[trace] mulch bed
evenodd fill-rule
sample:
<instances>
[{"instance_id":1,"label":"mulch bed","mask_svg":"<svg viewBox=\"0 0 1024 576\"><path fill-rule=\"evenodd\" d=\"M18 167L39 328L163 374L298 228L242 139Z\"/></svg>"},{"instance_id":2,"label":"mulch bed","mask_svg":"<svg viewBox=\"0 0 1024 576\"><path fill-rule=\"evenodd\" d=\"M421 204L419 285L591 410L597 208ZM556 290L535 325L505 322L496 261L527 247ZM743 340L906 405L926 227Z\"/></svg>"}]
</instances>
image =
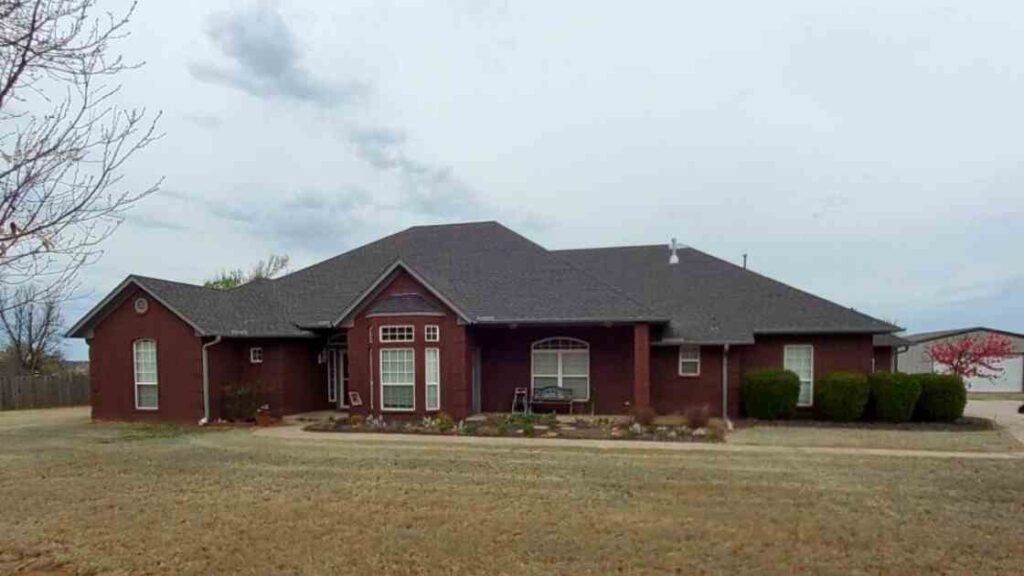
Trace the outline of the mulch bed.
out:
<instances>
[{"instance_id":1,"label":"mulch bed","mask_svg":"<svg viewBox=\"0 0 1024 576\"><path fill-rule=\"evenodd\" d=\"M358 420L354 423L347 418L329 419L305 426L304 430L318 432L360 432L492 437L521 437L678 442L718 442L724 440L725 428L721 422L713 421L703 428L692 429L684 425L644 425L634 422L624 422L620 419L579 419L572 422L559 421L550 415L492 414L481 420L454 422L431 418L404 420L371 419L364 421Z\"/></svg>"}]
</instances>

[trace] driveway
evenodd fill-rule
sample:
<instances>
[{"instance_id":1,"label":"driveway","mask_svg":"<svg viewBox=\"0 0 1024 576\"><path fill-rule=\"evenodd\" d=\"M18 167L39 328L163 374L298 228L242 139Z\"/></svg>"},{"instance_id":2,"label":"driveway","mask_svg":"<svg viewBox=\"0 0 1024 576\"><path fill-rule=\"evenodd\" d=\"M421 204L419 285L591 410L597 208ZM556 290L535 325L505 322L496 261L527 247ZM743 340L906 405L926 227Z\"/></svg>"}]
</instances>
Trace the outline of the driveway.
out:
<instances>
[{"instance_id":1,"label":"driveway","mask_svg":"<svg viewBox=\"0 0 1024 576\"><path fill-rule=\"evenodd\" d=\"M992 419L1005 428L1020 442L1024 444L1024 415L1017 412L1021 405L1021 401L993 400L969 400L965 409L965 415Z\"/></svg>"}]
</instances>

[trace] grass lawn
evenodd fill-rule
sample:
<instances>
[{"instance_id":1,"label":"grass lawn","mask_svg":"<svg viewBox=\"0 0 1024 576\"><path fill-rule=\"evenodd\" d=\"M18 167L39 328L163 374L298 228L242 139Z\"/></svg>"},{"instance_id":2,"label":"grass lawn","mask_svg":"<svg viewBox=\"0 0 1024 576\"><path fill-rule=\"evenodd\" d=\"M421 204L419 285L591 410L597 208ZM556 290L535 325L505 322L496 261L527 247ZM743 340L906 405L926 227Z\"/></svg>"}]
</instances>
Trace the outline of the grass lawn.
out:
<instances>
[{"instance_id":1,"label":"grass lawn","mask_svg":"<svg viewBox=\"0 0 1024 576\"><path fill-rule=\"evenodd\" d=\"M543 441L523 447L287 440L253 436L249 430L207 431L133 425L89 424L83 411L68 409L0 414L0 574L30 567L44 574L105 573L238 574L741 574L1020 573L1024 556L1024 460L970 460L871 456L545 448Z\"/></svg>"},{"instance_id":2,"label":"grass lawn","mask_svg":"<svg viewBox=\"0 0 1024 576\"><path fill-rule=\"evenodd\" d=\"M1024 450L1024 446L1003 429L981 430L901 430L897 429L825 426L754 425L750 427L739 427L729 438L729 443L735 444L775 446L799 446L952 451L975 452L1003 452Z\"/></svg>"}]
</instances>

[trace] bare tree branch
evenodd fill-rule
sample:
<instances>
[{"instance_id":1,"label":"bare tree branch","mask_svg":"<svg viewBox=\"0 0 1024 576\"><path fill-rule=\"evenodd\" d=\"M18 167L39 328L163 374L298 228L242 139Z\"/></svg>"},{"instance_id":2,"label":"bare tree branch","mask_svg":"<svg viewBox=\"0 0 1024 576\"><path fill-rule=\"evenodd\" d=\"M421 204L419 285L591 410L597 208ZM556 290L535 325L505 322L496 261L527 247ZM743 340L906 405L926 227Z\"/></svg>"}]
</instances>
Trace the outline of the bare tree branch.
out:
<instances>
[{"instance_id":1,"label":"bare tree branch","mask_svg":"<svg viewBox=\"0 0 1024 576\"><path fill-rule=\"evenodd\" d=\"M127 25L136 5L120 16L107 13L97 16L96 0L0 0L0 289L34 283L33 294L41 298L66 291L63 285L73 283L79 269L100 257L99 245L121 224L126 209L158 188L160 182L136 191L122 185L125 161L160 137L155 132L159 114L151 115L139 108L120 109L114 102L121 86L110 83L119 73L138 67L110 54L110 44L127 36Z\"/></svg>"}]
</instances>

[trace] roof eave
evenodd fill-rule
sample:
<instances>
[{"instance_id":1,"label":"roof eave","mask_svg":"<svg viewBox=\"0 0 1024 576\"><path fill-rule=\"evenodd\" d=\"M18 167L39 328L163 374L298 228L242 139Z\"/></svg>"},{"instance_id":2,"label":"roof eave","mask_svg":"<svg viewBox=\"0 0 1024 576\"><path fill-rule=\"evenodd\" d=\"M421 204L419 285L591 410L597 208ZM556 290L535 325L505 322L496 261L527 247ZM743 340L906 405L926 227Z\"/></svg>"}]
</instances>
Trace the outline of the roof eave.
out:
<instances>
[{"instance_id":1,"label":"roof eave","mask_svg":"<svg viewBox=\"0 0 1024 576\"><path fill-rule=\"evenodd\" d=\"M130 285L135 285L194 329L199 336L207 336L214 335L205 330L192 320L187 317L149 288L137 277L133 275L129 275L105 297L68 330L63 335L69 338L84 338L88 337L86 332L92 320L109 304Z\"/></svg>"}]
</instances>

